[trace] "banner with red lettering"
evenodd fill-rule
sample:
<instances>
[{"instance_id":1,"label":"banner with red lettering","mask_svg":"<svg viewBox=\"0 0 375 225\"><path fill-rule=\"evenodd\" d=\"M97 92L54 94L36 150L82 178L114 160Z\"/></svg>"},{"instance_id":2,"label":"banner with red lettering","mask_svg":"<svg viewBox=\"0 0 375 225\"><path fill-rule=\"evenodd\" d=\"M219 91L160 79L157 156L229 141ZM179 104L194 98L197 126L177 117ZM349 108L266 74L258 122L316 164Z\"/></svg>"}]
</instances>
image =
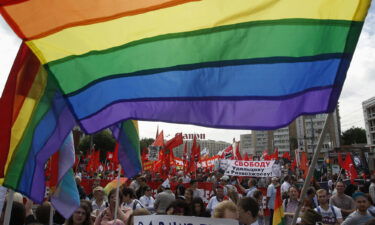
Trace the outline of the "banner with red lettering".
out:
<instances>
[{"instance_id":1,"label":"banner with red lettering","mask_svg":"<svg viewBox=\"0 0 375 225\"><path fill-rule=\"evenodd\" d=\"M225 170L225 175L234 176L256 177L271 177L276 176L279 174L280 166L273 161L252 161L232 160L228 160L227 162L227 166Z\"/></svg>"}]
</instances>

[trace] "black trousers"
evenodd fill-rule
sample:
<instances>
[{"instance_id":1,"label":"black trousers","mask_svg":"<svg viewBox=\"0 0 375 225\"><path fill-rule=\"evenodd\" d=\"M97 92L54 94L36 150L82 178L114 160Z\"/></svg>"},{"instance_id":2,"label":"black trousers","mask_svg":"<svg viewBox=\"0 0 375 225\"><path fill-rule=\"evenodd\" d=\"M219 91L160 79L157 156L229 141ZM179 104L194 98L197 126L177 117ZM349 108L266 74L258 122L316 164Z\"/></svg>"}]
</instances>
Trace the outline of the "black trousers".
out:
<instances>
[{"instance_id":1,"label":"black trousers","mask_svg":"<svg viewBox=\"0 0 375 225\"><path fill-rule=\"evenodd\" d=\"M269 209L270 211L270 219L269 224L272 225L273 225L273 216L274 210L273 209Z\"/></svg>"}]
</instances>

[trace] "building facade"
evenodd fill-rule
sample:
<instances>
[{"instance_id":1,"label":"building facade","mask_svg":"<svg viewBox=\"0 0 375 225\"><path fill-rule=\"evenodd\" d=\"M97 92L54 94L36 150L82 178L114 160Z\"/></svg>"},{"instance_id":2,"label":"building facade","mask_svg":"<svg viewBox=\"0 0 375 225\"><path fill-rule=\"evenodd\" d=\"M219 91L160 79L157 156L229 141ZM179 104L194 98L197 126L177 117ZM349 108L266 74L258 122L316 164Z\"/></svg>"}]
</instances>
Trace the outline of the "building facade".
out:
<instances>
[{"instance_id":1,"label":"building facade","mask_svg":"<svg viewBox=\"0 0 375 225\"><path fill-rule=\"evenodd\" d=\"M365 126L366 132L367 144L370 148L371 149L375 149L375 97L373 97L369 99L363 102L362 101L362 105L364 116Z\"/></svg>"},{"instance_id":2,"label":"building facade","mask_svg":"<svg viewBox=\"0 0 375 225\"><path fill-rule=\"evenodd\" d=\"M263 151L267 149L269 153L272 153L274 149L278 149L280 155L286 152L290 151L292 156L295 152L290 150L300 149L306 151L310 154L313 154L314 149L317 145L320 134L322 131L327 114L318 114L316 115L300 116L288 126L276 130L268 131L259 131L253 130L251 134L252 140L252 148L246 148L249 149L254 149L252 154L258 156L262 155ZM338 107L333 113L332 119L328 123L328 131L325 138L321 152L326 153L331 149L340 146L340 141L341 127L339 118ZM374 118L374 138L375 136L375 116ZM247 151L241 151L242 154Z\"/></svg>"},{"instance_id":3,"label":"building facade","mask_svg":"<svg viewBox=\"0 0 375 225\"><path fill-rule=\"evenodd\" d=\"M232 144L225 142L221 141L207 140L198 139L196 143L200 145L201 153L205 147L208 152L209 156L213 156L217 154L219 152L227 148L227 147ZM183 145L177 146L179 147L174 148L174 155L178 157L182 158L184 149L185 143L187 143L187 148L189 153L193 144L193 140L191 139L184 139L184 141Z\"/></svg>"}]
</instances>

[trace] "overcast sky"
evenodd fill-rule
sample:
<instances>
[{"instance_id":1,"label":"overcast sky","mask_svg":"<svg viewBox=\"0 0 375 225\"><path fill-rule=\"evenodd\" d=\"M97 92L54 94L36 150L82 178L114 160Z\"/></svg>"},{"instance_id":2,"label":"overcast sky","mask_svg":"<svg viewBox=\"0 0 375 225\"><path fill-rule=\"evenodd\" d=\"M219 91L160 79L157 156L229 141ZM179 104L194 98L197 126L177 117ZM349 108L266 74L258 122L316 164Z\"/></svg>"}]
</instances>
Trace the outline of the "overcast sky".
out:
<instances>
[{"instance_id":1,"label":"overcast sky","mask_svg":"<svg viewBox=\"0 0 375 225\"><path fill-rule=\"evenodd\" d=\"M344 86L339 102L340 106L341 123L343 132L353 126L364 127L364 123L362 105L363 101L375 96L375 3L371 7L362 31ZM238 135L251 132L246 130L230 130L207 128L198 126L174 124L157 122L139 122L140 137L155 137L157 126L159 126L159 130L164 130L165 137L168 139L177 132L192 133L206 133L206 139L219 140L231 142L233 138L240 139ZM20 45L20 41L7 25L0 15L0 94L2 91L14 59Z\"/></svg>"}]
</instances>

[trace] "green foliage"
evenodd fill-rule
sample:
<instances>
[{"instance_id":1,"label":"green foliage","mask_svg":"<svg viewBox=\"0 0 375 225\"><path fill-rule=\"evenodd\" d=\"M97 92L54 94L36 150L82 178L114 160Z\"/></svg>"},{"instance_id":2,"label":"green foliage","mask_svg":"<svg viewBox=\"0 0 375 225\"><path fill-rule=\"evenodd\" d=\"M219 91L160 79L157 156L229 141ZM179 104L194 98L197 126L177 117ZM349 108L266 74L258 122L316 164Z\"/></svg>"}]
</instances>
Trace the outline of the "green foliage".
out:
<instances>
[{"instance_id":1,"label":"green foliage","mask_svg":"<svg viewBox=\"0 0 375 225\"><path fill-rule=\"evenodd\" d=\"M115 147L115 140L112 134L109 130L103 130L93 135L93 144L95 145L95 149L101 151L100 156L101 154L101 159L103 159L108 151L113 151ZM85 155L87 151L91 150L90 149L90 142L91 136L87 134L80 142L78 146L78 151Z\"/></svg>"},{"instance_id":2,"label":"green foliage","mask_svg":"<svg viewBox=\"0 0 375 225\"><path fill-rule=\"evenodd\" d=\"M343 132L341 138L342 136L343 145L360 144L364 144L367 142L366 137L366 133L365 129L357 127L353 127Z\"/></svg>"},{"instance_id":3,"label":"green foliage","mask_svg":"<svg viewBox=\"0 0 375 225\"><path fill-rule=\"evenodd\" d=\"M155 141L153 138L144 138L140 140L140 148L141 150L148 147L150 145Z\"/></svg>"}]
</instances>

